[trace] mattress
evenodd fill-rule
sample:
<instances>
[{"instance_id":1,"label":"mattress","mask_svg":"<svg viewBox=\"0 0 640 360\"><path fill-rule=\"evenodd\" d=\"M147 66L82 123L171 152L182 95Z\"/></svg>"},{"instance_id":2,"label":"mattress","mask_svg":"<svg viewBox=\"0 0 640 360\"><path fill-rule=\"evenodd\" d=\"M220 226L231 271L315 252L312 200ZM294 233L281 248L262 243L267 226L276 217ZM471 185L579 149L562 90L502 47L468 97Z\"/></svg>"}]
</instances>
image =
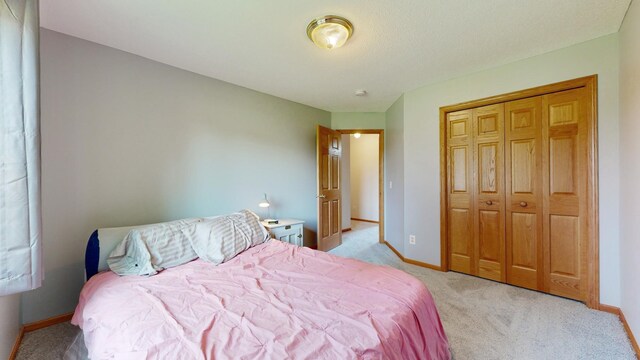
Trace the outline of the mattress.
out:
<instances>
[{"instance_id":1,"label":"mattress","mask_svg":"<svg viewBox=\"0 0 640 360\"><path fill-rule=\"evenodd\" d=\"M109 271L96 274L84 286L72 322L82 329L90 359L398 359L450 359L448 342L432 297L423 283L402 271L295 246L275 240L269 240L244 252L231 260L218 266L199 260L166 270L152 277L129 276L121 277Z\"/></svg>"}]
</instances>

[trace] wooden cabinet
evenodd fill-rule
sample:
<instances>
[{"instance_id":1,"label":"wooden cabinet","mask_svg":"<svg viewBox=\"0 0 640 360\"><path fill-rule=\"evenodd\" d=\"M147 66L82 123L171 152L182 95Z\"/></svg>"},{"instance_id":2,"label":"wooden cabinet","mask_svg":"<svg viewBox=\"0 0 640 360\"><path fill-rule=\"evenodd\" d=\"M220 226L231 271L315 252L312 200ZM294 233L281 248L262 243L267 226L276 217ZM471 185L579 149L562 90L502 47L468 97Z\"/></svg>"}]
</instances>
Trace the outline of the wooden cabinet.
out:
<instances>
[{"instance_id":1,"label":"wooden cabinet","mask_svg":"<svg viewBox=\"0 0 640 360\"><path fill-rule=\"evenodd\" d=\"M446 174L443 193L446 197L446 227L444 231L448 269L489 279L584 301L588 298L588 252L590 232L588 221L590 159L593 137L588 136L593 122L593 104L587 86L478 107L443 113L444 167Z\"/></svg>"}]
</instances>

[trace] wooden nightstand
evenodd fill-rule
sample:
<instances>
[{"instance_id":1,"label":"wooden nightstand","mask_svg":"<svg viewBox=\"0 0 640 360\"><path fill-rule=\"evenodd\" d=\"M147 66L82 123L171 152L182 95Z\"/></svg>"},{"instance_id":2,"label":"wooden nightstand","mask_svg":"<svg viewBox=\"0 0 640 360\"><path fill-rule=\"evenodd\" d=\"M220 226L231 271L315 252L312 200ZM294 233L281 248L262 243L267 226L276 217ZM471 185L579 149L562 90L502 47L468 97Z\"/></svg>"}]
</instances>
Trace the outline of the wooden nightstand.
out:
<instances>
[{"instance_id":1,"label":"wooden nightstand","mask_svg":"<svg viewBox=\"0 0 640 360\"><path fill-rule=\"evenodd\" d=\"M278 224L269 224L263 221L260 223L267 228L272 237L281 241L290 243L299 246L303 246L304 243L303 238L303 225L304 221L295 219L280 219Z\"/></svg>"}]
</instances>

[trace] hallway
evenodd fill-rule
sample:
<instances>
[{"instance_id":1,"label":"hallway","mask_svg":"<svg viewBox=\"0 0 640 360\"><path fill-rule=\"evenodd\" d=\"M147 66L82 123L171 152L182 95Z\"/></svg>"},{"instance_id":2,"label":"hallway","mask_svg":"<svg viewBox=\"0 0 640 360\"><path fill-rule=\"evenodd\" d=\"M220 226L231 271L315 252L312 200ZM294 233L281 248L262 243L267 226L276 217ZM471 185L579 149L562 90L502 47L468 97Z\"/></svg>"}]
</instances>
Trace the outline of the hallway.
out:
<instances>
[{"instance_id":1,"label":"hallway","mask_svg":"<svg viewBox=\"0 0 640 360\"><path fill-rule=\"evenodd\" d=\"M388 249L386 245L379 243L379 225L374 223L359 221L355 220L351 220L351 231L343 232L341 245L333 249L329 252L335 255L355 258L360 260L378 264L391 265L397 267L402 266L402 261Z\"/></svg>"}]
</instances>

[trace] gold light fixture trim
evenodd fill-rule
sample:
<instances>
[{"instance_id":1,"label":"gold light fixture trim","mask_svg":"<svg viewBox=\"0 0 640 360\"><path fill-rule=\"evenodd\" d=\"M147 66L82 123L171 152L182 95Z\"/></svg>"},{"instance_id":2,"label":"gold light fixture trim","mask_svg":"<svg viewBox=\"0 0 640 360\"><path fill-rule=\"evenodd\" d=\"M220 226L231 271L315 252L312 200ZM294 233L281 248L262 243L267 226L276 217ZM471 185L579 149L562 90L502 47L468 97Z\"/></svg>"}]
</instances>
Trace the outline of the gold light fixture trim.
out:
<instances>
[{"instance_id":1,"label":"gold light fixture trim","mask_svg":"<svg viewBox=\"0 0 640 360\"><path fill-rule=\"evenodd\" d=\"M317 18L310 22L307 28L307 34L310 40L320 48L331 50L343 46L352 35L354 30L352 23L350 21L343 17L335 15L329 15Z\"/></svg>"}]
</instances>

